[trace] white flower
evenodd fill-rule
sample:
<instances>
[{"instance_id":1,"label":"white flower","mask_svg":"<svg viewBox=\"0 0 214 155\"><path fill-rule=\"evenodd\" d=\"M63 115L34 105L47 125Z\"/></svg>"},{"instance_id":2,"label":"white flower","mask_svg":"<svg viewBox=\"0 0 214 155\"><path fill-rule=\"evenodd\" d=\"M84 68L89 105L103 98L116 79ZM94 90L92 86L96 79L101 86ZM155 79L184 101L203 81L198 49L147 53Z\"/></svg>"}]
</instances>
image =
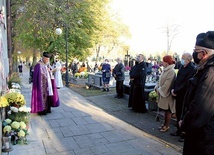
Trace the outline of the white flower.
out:
<instances>
[{"instance_id":1,"label":"white flower","mask_svg":"<svg viewBox=\"0 0 214 155\"><path fill-rule=\"evenodd\" d=\"M12 107L10 108L12 112L13 110L13 112L18 113L19 109L15 107Z\"/></svg>"},{"instance_id":2,"label":"white flower","mask_svg":"<svg viewBox=\"0 0 214 155\"><path fill-rule=\"evenodd\" d=\"M30 107L23 106L19 108L19 109L20 112L24 112L28 113L32 110L31 109Z\"/></svg>"},{"instance_id":3,"label":"white flower","mask_svg":"<svg viewBox=\"0 0 214 155\"><path fill-rule=\"evenodd\" d=\"M14 121L13 123L12 121L11 127L15 129L19 129L20 125L20 123L16 121Z\"/></svg>"},{"instance_id":4,"label":"white flower","mask_svg":"<svg viewBox=\"0 0 214 155\"><path fill-rule=\"evenodd\" d=\"M11 132L11 126L8 126L8 125L4 127L3 130L4 133L9 132L7 133Z\"/></svg>"},{"instance_id":5,"label":"white flower","mask_svg":"<svg viewBox=\"0 0 214 155\"><path fill-rule=\"evenodd\" d=\"M13 121L12 120L8 118L4 120L6 121L5 122L8 124L9 124Z\"/></svg>"},{"instance_id":6,"label":"white flower","mask_svg":"<svg viewBox=\"0 0 214 155\"><path fill-rule=\"evenodd\" d=\"M85 72L80 72L80 75L83 76L85 75Z\"/></svg>"},{"instance_id":7,"label":"white flower","mask_svg":"<svg viewBox=\"0 0 214 155\"><path fill-rule=\"evenodd\" d=\"M19 110L19 112L24 112L24 107L25 106L21 107L17 110Z\"/></svg>"},{"instance_id":8,"label":"white flower","mask_svg":"<svg viewBox=\"0 0 214 155\"><path fill-rule=\"evenodd\" d=\"M10 110L7 112L9 116L11 114L11 110Z\"/></svg>"},{"instance_id":9,"label":"white flower","mask_svg":"<svg viewBox=\"0 0 214 155\"><path fill-rule=\"evenodd\" d=\"M27 107L27 112L31 113L29 112L31 112L31 108L29 107Z\"/></svg>"},{"instance_id":10,"label":"white flower","mask_svg":"<svg viewBox=\"0 0 214 155\"><path fill-rule=\"evenodd\" d=\"M22 129L26 129L27 126L26 125L22 120L20 123L21 130Z\"/></svg>"}]
</instances>

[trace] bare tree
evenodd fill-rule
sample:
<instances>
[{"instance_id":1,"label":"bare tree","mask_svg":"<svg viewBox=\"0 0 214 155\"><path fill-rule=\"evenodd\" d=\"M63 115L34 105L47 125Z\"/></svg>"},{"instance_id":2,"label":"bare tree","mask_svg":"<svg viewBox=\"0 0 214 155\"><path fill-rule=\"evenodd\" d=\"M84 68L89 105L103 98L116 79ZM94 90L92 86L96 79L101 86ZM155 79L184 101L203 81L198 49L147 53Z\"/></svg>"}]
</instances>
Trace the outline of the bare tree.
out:
<instances>
[{"instance_id":1,"label":"bare tree","mask_svg":"<svg viewBox=\"0 0 214 155\"><path fill-rule=\"evenodd\" d=\"M167 24L167 26L162 29L164 29L164 33L166 33L167 41L167 47L166 54L168 54L172 46L172 43L173 41L179 33L179 28L180 26L176 24L171 25Z\"/></svg>"}]
</instances>

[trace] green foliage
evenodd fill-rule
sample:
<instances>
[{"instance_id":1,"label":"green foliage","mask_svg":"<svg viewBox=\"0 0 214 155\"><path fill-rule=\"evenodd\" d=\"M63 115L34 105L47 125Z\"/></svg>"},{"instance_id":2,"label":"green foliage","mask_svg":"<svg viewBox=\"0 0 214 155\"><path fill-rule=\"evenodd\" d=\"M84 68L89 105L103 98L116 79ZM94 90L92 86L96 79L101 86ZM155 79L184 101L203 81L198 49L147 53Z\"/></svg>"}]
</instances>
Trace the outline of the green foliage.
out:
<instances>
[{"instance_id":1,"label":"green foliage","mask_svg":"<svg viewBox=\"0 0 214 155\"><path fill-rule=\"evenodd\" d=\"M68 58L74 57L80 59L84 59L91 54L89 49L94 47L95 40L98 38L96 34L101 34L100 32L108 26L104 26L101 21L104 21L104 14L106 14L106 4L108 4L109 0L80 0L69 0L65 1L51 0L48 1L44 0L28 0L24 3L16 3L13 8L13 12L16 17L15 27L16 35L15 40L20 43L24 47L29 49L35 49L41 51L46 51L54 53L59 55L61 60L65 60L66 42L66 26L68 31L67 32L68 36L67 40L68 46ZM62 34L58 37L55 33L55 29L59 26L62 30ZM19 11L17 15L17 10Z\"/></svg>"},{"instance_id":2,"label":"green foliage","mask_svg":"<svg viewBox=\"0 0 214 155\"><path fill-rule=\"evenodd\" d=\"M12 83L18 83L20 86L21 82L21 79L18 72L13 72L10 77L8 81L7 80L8 88L11 89L12 87Z\"/></svg>"},{"instance_id":3,"label":"green foliage","mask_svg":"<svg viewBox=\"0 0 214 155\"><path fill-rule=\"evenodd\" d=\"M28 124L30 120L29 121L30 114L25 112L21 112L15 113L12 112L8 117L10 119L14 121L21 122L22 121L27 124Z\"/></svg>"}]
</instances>

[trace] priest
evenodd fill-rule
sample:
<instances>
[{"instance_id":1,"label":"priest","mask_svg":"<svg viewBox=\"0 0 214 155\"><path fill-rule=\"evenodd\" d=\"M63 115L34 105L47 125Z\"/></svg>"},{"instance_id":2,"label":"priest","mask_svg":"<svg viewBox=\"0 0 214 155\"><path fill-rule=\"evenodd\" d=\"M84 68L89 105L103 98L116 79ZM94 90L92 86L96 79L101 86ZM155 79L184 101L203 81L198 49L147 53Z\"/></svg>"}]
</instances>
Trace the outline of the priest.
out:
<instances>
[{"instance_id":1,"label":"priest","mask_svg":"<svg viewBox=\"0 0 214 155\"><path fill-rule=\"evenodd\" d=\"M51 99L54 96L53 91L54 93L53 88L51 80L51 71L49 67L48 67L50 56L51 58L51 54L47 52L44 52L41 60L35 65L33 75L32 95L31 100L31 113L37 113L40 115L46 115L47 113L51 113L51 107L53 103L51 103ZM57 96L59 95L57 94L56 94Z\"/></svg>"}]
</instances>

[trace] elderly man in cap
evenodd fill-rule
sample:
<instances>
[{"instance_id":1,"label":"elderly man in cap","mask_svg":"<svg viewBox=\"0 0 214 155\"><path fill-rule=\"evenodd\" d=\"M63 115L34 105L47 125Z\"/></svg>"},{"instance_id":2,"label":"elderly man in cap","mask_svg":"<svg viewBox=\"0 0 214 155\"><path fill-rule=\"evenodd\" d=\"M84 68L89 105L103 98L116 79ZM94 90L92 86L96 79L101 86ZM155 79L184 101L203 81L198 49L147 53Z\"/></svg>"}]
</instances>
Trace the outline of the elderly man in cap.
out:
<instances>
[{"instance_id":1,"label":"elderly man in cap","mask_svg":"<svg viewBox=\"0 0 214 155\"><path fill-rule=\"evenodd\" d=\"M33 82L32 89L31 108L31 113L37 113L40 115L46 115L46 113L50 113L51 111L51 106L49 101L48 100L48 96L53 96L53 92L51 80L50 73L51 72L47 65L49 64L49 59L51 56L52 55L44 51L42 59L38 62L37 63L34 68Z\"/></svg>"},{"instance_id":2,"label":"elderly man in cap","mask_svg":"<svg viewBox=\"0 0 214 155\"><path fill-rule=\"evenodd\" d=\"M186 155L194 154L195 155L213 155L214 151L214 91L214 31L209 31L207 32L198 34L196 41L195 48L193 53L193 57L194 61L197 65L196 71L194 75L190 80L189 88L188 89L184 101L184 105L181 119L180 124L182 131L186 131L183 150L183 154Z\"/></svg>"}]
</instances>

